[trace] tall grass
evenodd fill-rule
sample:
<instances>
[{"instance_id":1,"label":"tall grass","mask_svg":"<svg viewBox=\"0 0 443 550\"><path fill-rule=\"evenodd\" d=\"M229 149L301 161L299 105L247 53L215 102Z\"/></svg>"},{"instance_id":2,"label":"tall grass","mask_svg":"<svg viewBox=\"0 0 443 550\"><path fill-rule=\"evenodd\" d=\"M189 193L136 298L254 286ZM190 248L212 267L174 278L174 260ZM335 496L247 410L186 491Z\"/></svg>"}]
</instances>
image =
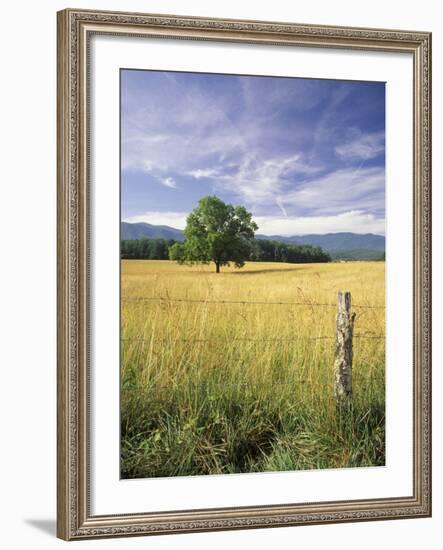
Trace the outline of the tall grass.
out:
<instances>
[{"instance_id":1,"label":"tall grass","mask_svg":"<svg viewBox=\"0 0 443 550\"><path fill-rule=\"evenodd\" d=\"M337 290L351 290L354 304L384 306L384 262L360 262L341 264L295 264L249 263L241 270L225 268L220 274L212 273L212 266L185 267L166 261L122 261L121 462L122 477L126 478L369 466L384 464L385 340L366 336L383 336L385 331L385 309L356 308L355 334L367 337L354 339L353 399L351 411L345 415L338 413L333 395L335 308L317 304L335 304ZM264 304L212 303L221 301L268 302ZM282 305L269 302L296 302L307 305Z\"/></svg>"}]
</instances>

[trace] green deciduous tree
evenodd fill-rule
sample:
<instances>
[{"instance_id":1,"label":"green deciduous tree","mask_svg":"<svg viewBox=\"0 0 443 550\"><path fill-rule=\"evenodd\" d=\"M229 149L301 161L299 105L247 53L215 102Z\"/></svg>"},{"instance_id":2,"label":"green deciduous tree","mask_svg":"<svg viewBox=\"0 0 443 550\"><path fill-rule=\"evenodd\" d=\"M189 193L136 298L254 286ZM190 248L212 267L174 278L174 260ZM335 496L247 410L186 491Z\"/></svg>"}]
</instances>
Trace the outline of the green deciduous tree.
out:
<instances>
[{"instance_id":1,"label":"green deciduous tree","mask_svg":"<svg viewBox=\"0 0 443 550\"><path fill-rule=\"evenodd\" d=\"M226 203L214 196L207 196L199 200L198 206L187 216L187 224L184 232L185 236L185 243L178 243L169 248L170 259L189 264L215 262L216 273L220 273L220 266L233 264L237 267L243 267L251 252L251 244L258 226L252 219L252 215L242 206L234 206Z\"/></svg>"}]
</instances>

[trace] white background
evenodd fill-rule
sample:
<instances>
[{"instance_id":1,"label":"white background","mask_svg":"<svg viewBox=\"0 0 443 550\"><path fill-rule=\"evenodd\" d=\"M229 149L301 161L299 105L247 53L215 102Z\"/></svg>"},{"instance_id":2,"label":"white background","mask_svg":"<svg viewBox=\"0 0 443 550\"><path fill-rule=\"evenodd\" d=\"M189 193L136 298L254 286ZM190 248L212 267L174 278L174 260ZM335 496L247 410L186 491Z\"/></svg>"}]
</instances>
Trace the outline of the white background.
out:
<instances>
[{"instance_id":1,"label":"white background","mask_svg":"<svg viewBox=\"0 0 443 550\"><path fill-rule=\"evenodd\" d=\"M1 447L0 491L2 527L2 546L6 548L60 548L64 543L54 538L55 514L55 129L55 29L55 10L67 7L63 2L54 1L43 3L21 2L20 7L2 6L3 23L1 36L2 74L1 98L2 164L1 236L5 239L2 243L1 295L2 389L0 401ZM99 548L136 547L173 549L241 547L248 544L260 548L292 546L335 549L387 547L394 544L405 549L421 547L440 548L437 537L442 537L443 504L442 499L443 430L442 379L440 364L442 357L442 316L437 306L442 306L442 290L436 282L443 279L441 234L443 229L442 216L435 215L434 232L434 473L434 517L430 519L247 531L84 542L75 544ZM253 1L217 0L209 3L195 0L95 1L84 0L75 7L287 21L295 22L412 29L433 31L434 75L434 106L433 147L437 154L443 147L442 105L439 98L443 97L443 43L438 3L430 0L393 2L374 0L369 4L357 4L351 0L288 2L277 0L261 5ZM434 206L443 204L442 187L443 167L441 155L435 154L434 169Z\"/></svg>"}]
</instances>

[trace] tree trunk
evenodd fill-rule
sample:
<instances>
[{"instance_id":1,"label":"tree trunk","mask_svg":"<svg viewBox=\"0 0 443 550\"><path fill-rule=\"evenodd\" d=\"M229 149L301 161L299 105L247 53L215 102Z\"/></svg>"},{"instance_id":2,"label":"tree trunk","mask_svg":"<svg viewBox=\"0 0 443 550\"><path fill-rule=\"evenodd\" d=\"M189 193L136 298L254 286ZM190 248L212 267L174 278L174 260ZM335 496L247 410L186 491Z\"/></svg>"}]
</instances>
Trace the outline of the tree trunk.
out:
<instances>
[{"instance_id":1,"label":"tree trunk","mask_svg":"<svg viewBox=\"0 0 443 550\"><path fill-rule=\"evenodd\" d=\"M216 273L220 273L220 262L215 262L216 266Z\"/></svg>"}]
</instances>

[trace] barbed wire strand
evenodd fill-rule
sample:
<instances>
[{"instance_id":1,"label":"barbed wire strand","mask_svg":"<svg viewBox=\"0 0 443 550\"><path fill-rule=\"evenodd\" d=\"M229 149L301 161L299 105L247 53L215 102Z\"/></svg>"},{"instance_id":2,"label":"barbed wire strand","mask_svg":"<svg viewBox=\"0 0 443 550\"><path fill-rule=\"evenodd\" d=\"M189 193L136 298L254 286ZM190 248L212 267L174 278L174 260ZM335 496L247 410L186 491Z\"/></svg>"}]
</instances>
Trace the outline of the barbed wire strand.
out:
<instances>
[{"instance_id":1,"label":"barbed wire strand","mask_svg":"<svg viewBox=\"0 0 443 550\"><path fill-rule=\"evenodd\" d=\"M147 342L170 343L180 342L187 343L191 342L196 343L207 343L215 341L224 341L229 342L233 341L254 342L289 342L299 340L334 340L336 336L328 336L306 337L295 336L288 338L270 338L266 339L246 338L233 338L225 337L203 338L143 338L136 337L132 338L121 338L121 342ZM365 335L356 334L353 338L360 339L385 339L385 336L381 335Z\"/></svg>"},{"instance_id":2,"label":"barbed wire strand","mask_svg":"<svg viewBox=\"0 0 443 550\"><path fill-rule=\"evenodd\" d=\"M325 339L332 339L335 337L329 336L322 336L318 337L305 337L283 338L258 339L254 338L233 338L225 337L203 338L154 338L122 338L121 341L126 342L124 341L159 342L188 342L205 343L215 341L234 341L257 342L287 342L304 339L314 340Z\"/></svg>"},{"instance_id":3,"label":"barbed wire strand","mask_svg":"<svg viewBox=\"0 0 443 550\"><path fill-rule=\"evenodd\" d=\"M141 302L139 303L154 301L162 301L168 303L172 302L177 303L193 303L216 304L230 304L253 305L288 305L312 307L312 306L327 307L337 307L337 304L308 302L287 302L277 301L273 302L265 301L245 301L223 300L210 300L188 299L175 299L159 297L139 297L133 298L123 297L122 302ZM367 305L353 304L352 307L356 308L379 309L385 309L385 305Z\"/></svg>"}]
</instances>

